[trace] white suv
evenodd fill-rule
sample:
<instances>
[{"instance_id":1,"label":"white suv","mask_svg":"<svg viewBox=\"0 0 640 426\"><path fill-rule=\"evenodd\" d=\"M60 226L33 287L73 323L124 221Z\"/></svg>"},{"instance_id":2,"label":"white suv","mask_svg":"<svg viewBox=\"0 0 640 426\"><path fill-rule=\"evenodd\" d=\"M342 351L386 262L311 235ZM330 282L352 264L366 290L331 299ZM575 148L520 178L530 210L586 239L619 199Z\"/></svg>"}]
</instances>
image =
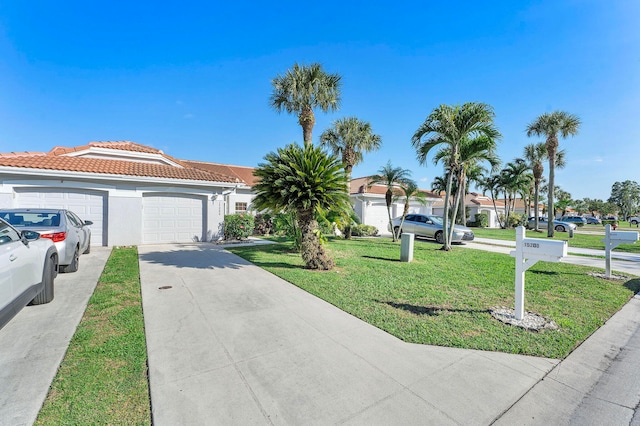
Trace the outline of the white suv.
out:
<instances>
[{"instance_id":1,"label":"white suv","mask_svg":"<svg viewBox=\"0 0 640 426\"><path fill-rule=\"evenodd\" d=\"M628 218L628 222L632 225L636 225L640 224L640 217L636 216L634 217L630 217Z\"/></svg>"},{"instance_id":2,"label":"white suv","mask_svg":"<svg viewBox=\"0 0 640 426\"><path fill-rule=\"evenodd\" d=\"M26 231L19 232L5 221L0 219L0 329L27 304L41 304L50 302L54 296L54 280L57 274L58 260L58 253L52 241L48 239L40 238L38 232Z\"/></svg>"}]
</instances>

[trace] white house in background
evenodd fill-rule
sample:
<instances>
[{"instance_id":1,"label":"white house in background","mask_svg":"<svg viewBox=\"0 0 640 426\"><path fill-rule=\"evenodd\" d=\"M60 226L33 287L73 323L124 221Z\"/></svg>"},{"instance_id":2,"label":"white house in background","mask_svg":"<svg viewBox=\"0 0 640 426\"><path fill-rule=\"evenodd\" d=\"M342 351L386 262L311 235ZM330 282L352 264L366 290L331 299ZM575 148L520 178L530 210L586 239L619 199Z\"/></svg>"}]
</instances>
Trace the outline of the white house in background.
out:
<instances>
[{"instance_id":1,"label":"white house in background","mask_svg":"<svg viewBox=\"0 0 640 426\"><path fill-rule=\"evenodd\" d=\"M350 181L350 197L353 204L355 212L362 224L374 226L377 228L380 234L390 234L387 227L389 221L385 197L387 189L385 185L374 185L369 188L368 184L370 177L361 177ZM426 195L426 204L423 205L416 201L410 201L409 213L415 213L432 214L432 208L435 202L441 200L440 196L431 191L420 190ZM404 199L399 199L392 204L391 211L392 218L402 215L404 207ZM398 188L393 192L397 195L402 196L402 191Z\"/></svg>"},{"instance_id":2,"label":"white house in background","mask_svg":"<svg viewBox=\"0 0 640 426\"><path fill-rule=\"evenodd\" d=\"M504 199L496 199L494 204L491 198L480 193L472 192L465 196L465 207L469 210L468 220L475 221L475 215L479 213L485 213L488 217L488 228L499 228L500 226L498 219L499 215L505 215L505 206ZM515 200L515 208L511 213L526 214L526 204L523 199L519 198ZM441 198L433 207L434 214L441 216L444 214L444 202ZM541 211L543 206L539 205L539 215L542 215ZM532 203L531 208L531 215L533 215L534 208Z\"/></svg>"},{"instance_id":3,"label":"white house in background","mask_svg":"<svg viewBox=\"0 0 640 426\"><path fill-rule=\"evenodd\" d=\"M495 209L491 198L479 193L471 192L465 196L465 206L469 211L468 220L475 220L475 215L479 213L485 213L488 217L488 227L493 228L499 228L498 216L496 214L497 208L497 214L500 215L505 213L503 201L496 200L496 208ZM433 210L435 215L442 216L444 215L444 199L440 199L434 206Z\"/></svg>"},{"instance_id":4,"label":"white house in background","mask_svg":"<svg viewBox=\"0 0 640 426\"><path fill-rule=\"evenodd\" d=\"M92 244L107 246L178 242L209 241L220 237L225 214L248 211L253 197L251 190L253 181L252 168L175 159L154 148L127 141L112 142L92 142L84 146L70 148L56 147L46 153L28 152L0 154L0 208L34 207L66 208L75 212L83 219L92 221Z\"/></svg>"}]
</instances>

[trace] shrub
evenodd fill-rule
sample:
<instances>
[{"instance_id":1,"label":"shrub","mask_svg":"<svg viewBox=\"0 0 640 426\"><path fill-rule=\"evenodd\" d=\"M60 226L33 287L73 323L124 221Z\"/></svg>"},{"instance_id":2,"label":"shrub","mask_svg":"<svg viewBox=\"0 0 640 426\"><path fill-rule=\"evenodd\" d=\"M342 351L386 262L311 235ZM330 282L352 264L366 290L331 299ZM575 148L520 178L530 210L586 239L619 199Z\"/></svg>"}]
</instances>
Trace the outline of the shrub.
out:
<instances>
[{"instance_id":1,"label":"shrub","mask_svg":"<svg viewBox=\"0 0 640 426\"><path fill-rule=\"evenodd\" d=\"M375 226L360 224L358 225L354 225L351 227L351 231L353 236L374 236L378 234L378 230Z\"/></svg>"},{"instance_id":2,"label":"shrub","mask_svg":"<svg viewBox=\"0 0 640 426\"><path fill-rule=\"evenodd\" d=\"M486 228L488 225L488 214L484 213L477 213L475 216L475 220L473 221L469 221L466 226L475 227L479 227Z\"/></svg>"},{"instance_id":3,"label":"shrub","mask_svg":"<svg viewBox=\"0 0 640 426\"><path fill-rule=\"evenodd\" d=\"M254 219L254 229L253 234L262 236L270 234L273 230L273 220L269 214L257 214Z\"/></svg>"},{"instance_id":4,"label":"shrub","mask_svg":"<svg viewBox=\"0 0 640 426\"><path fill-rule=\"evenodd\" d=\"M254 229L254 217L249 214L234 214L232 215L226 215L224 223L224 236L225 240L240 239L246 238L252 234Z\"/></svg>"}]
</instances>

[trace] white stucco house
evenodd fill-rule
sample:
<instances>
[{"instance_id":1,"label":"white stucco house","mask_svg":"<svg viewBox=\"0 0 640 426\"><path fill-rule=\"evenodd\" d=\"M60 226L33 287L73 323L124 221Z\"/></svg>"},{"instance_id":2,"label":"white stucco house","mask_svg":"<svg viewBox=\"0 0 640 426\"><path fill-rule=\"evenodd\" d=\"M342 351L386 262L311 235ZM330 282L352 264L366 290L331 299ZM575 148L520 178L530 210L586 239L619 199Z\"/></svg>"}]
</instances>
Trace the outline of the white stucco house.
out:
<instances>
[{"instance_id":1,"label":"white stucco house","mask_svg":"<svg viewBox=\"0 0 640 426\"><path fill-rule=\"evenodd\" d=\"M362 224L370 225L376 227L381 235L391 235L387 228L389 220L385 198L385 194L387 190L386 186L377 184L372 186L368 185L370 177L362 177L351 180L350 185L350 198L354 207L355 212ZM433 214L433 205L442 199L439 195L431 191L421 190L426 195L426 202L424 205L414 200L410 202L409 213ZM402 214L404 207L404 199L398 199L391 205L391 217L394 218ZM401 196L403 194L399 188L394 191L395 195Z\"/></svg>"},{"instance_id":2,"label":"white stucco house","mask_svg":"<svg viewBox=\"0 0 640 426\"><path fill-rule=\"evenodd\" d=\"M220 237L225 214L248 211L252 200L253 168L175 159L154 148L127 141L112 142L92 142L86 145L72 148L56 147L48 152L25 152L0 154L0 208L30 207L65 208L75 211L82 219L92 221L92 245L110 246L178 242L209 241Z\"/></svg>"}]
</instances>

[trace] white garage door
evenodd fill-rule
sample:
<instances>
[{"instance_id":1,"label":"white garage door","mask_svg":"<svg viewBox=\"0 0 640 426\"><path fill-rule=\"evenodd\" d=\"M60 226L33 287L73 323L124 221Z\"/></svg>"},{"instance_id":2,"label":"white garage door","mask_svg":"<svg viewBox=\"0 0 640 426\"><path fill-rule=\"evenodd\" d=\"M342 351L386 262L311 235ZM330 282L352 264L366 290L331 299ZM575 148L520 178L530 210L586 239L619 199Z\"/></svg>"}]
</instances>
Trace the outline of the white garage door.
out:
<instances>
[{"instance_id":1,"label":"white garage door","mask_svg":"<svg viewBox=\"0 0 640 426\"><path fill-rule=\"evenodd\" d=\"M390 232L387 229L389 220L388 219L388 214L387 210L386 203L372 203L371 205L364 207L366 208L365 219L365 224L375 226L380 234L386 234ZM393 208L392 213L393 215Z\"/></svg>"},{"instance_id":2,"label":"white garage door","mask_svg":"<svg viewBox=\"0 0 640 426\"><path fill-rule=\"evenodd\" d=\"M103 228L106 223L106 209L105 194L97 191L66 190L54 189L20 189L16 188L16 208L55 208L71 210L84 220L89 220L94 223L90 226L92 235L91 244L95 246L107 245L106 233Z\"/></svg>"},{"instance_id":3,"label":"white garage door","mask_svg":"<svg viewBox=\"0 0 640 426\"><path fill-rule=\"evenodd\" d=\"M166 194L160 195L155 194L143 196L143 244L181 242L191 242L201 240L203 235L205 210L204 205L204 197Z\"/></svg>"}]
</instances>

